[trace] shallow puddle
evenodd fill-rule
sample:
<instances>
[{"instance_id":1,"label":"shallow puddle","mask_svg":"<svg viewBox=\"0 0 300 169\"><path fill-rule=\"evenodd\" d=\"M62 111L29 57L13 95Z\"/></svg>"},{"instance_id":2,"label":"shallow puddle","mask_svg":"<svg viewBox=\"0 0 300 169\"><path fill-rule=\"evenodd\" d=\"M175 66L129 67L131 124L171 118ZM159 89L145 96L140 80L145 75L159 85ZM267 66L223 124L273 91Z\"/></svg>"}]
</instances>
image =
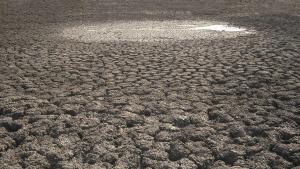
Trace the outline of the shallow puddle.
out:
<instances>
[{"instance_id":1,"label":"shallow puddle","mask_svg":"<svg viewBox=\"0 0 300 169\"><path fill-rule=\"evenodd\" d=\"M246 31L246 29L245 28L241 28L225 25L211 25L209 26L205 26L199 27L199 26L191 28L193 30L207 30L216 31L220 31L235 32Z\"/></svg>"},{"instance_id":2,"label":"shallow puddle","mask_svg":"<svg viewBox=\"0 0 300 169\"><path fill-rule=\"evenodd\" d=\"M65 38L88 42L101 41L149 41L182 40L187 40L209 38L231 38L239 36L247 35L255 32L243 28L228 26L228 23L205 21L122 21L118 21L116 22L93 23L77 25L70 27L64 27L62 31L61 36Z\"/></svg>"}]
</instances>

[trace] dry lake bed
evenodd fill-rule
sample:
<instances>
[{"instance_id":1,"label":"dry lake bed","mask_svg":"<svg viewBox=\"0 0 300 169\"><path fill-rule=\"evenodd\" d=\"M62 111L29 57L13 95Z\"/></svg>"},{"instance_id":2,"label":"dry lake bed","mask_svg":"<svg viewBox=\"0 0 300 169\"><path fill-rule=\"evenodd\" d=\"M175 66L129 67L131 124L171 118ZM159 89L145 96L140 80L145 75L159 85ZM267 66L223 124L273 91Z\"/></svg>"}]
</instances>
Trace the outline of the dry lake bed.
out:
<instances>
[{"instance_id":1,"label":"dry lake bed","mask_svg":"<svg viewBox=\"0 0 300 169\"><path fill-rule=\"evenodd\" d=\"M46 1L20 0L7 0L0 3L0 169L7 169L152 169L299 169L300 161L300 92L300 5L298 0L250 1L227 0L223 1L211 0L188 1L170 0L111 0L51 0Z\"/></svg>"}]
</instances>

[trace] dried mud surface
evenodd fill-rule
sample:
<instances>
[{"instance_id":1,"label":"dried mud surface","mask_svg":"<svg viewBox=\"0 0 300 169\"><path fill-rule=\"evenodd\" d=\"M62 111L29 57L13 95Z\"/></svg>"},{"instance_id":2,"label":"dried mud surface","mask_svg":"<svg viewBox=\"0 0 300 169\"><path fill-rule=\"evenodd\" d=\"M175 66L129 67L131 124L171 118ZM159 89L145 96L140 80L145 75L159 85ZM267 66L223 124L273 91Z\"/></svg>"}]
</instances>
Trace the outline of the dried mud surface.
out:
<instances>
[{"instance_id":1,"label":"dried mud surface","mask_svg":"<svg viewBox=\"0 0 300 169\"><path fill-rule=\"evenodd\" d=\"M89 168L118 169L239 169L247 168L256 169L279 169L290 168L299 169L300 153L299 109L300 103L300 76L299 37L300 17L296 15L254 15L227 17L222 19L237 25L255 29L258 33L245 36L222 39L204 39L152 42L115 41L111 42L93 42L89 43L69 40L58 36L62 23L38 24L30 21L27 26L20 29L21 24L14 23L6 13L0 31L0 169L28 168L83 169Z\"/></svg>"}]
</instances>

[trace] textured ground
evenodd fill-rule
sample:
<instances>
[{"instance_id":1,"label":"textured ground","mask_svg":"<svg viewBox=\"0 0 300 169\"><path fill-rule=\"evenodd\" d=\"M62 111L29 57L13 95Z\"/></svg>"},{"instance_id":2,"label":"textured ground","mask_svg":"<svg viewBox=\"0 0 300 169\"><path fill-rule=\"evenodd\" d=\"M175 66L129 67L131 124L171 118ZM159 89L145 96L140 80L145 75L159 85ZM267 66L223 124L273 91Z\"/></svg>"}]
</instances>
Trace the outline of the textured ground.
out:
<instances>
[{"instance_id":1,"label":"textured ground","mask_svg":"<svg viewBox=\"0 0 300 169\"><path fill-rule=\"evenodd\" d=\"M58 18L55 14L46 16L59 2L63 3L68 1L53 1L54 7L50 5L42 5L45 1L39 3L15 1L9 0L1 15L0 46L0 169L25 168L74 168L159 169L240 169L244 168L259 169L279 169L290 168L299 169L300 149L299 109L300 105L300 59L299 55L300 25L300 18L291 7L299 4L287 5L293 14L273 14L257 14L233 15L208 17L256 30L255 34L230 38L179 40L152 42L116 41L112 42L86 42L63 38L60 34L66 25L74 25L88 22L81 17L91 18L89 22L93 22L97 19L93 5L82 7L79 18L75 15L81 4L72 3L60 4L57 13L64 17ZM194 11L190 12L185 10L198 7L192 5L171 14L150 10L142 12L146 17L166 14L170 18L195 16L199 19L204 16ZM18 8L31 6L40 10L32 11ZM111 12L109 16L122 17ZM105 7L108 11L114 9ZM127 10L126 16L130 17Z\"/></svg>"}]
</instances>

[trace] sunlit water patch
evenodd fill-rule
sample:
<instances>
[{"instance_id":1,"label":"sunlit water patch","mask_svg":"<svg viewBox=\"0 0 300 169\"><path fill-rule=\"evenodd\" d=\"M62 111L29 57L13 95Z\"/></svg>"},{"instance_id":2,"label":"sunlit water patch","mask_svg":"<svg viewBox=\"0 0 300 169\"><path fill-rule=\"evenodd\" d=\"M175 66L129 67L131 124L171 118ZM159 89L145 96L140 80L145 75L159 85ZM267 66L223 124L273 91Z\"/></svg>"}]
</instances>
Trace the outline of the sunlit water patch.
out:
<instances>
[{"instance_id":1,"label":"sunlit water patch","mask_svg":"<svg viewBox=\"0 0 300 169\"><path fill-rule=\"evenodd\" d=\"M194 27L190 29L195 30L204 30L219 31L235 32L239 32L246 31L246 29L244 28L235 27L226 25L212 25L208 26L192 26Z\"/></svg>"},{"instance_id":2,"label":"sunlit water patch","mask_svg":"<svg viewBox=\"0 0 300 169\"><path fill-rule=\"evenodd\" d=\"M64 27L61 34L65 38L87 42L114 41L154 41L177 40L187 40L209 38L233 38L239 36L245 36L250 34L248 33L256 33L252 30L248 30L245 28L231 26L227 23L216 22L206 21L123 21L125 22L120 21L116 22L95 23L91 24L81 24L73 26Z\"/></svg>"}]
</instances>

